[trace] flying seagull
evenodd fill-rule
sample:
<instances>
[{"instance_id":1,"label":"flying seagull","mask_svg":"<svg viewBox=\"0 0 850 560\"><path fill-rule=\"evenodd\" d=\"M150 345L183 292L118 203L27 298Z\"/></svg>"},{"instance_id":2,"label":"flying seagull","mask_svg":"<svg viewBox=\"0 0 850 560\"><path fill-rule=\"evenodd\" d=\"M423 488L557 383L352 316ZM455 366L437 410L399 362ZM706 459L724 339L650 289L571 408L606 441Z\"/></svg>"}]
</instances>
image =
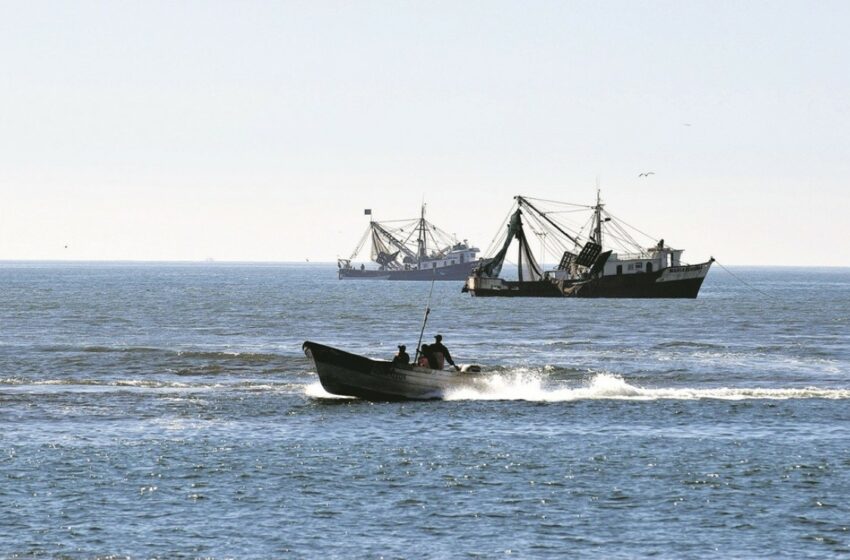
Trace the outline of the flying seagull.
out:
<instances>
[{"instance_id":1,"label":"flying seagull","mask_svg":"<svg viewBox=\"0 0 850 560\"><path fill-rule=\"evenodd\" d=\"M648 172L644 172L639 174L639 177L648 177L649 175L653 175L656 173L651 171L650 171Z\"/></svg>"}]
</instances>

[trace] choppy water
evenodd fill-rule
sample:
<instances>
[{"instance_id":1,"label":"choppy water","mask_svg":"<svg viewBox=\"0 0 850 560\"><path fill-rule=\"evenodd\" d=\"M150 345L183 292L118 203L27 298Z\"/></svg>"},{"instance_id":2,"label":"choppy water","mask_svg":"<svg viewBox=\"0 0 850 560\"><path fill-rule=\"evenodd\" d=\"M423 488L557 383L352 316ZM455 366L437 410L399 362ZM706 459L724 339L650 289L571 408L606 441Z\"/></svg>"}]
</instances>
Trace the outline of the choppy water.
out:
<instances>
[{"instance_id":1,"label":"choppy water","mask_svg":"<svg viewBox=\"0 0 850 560\"><path fill-rule=\"evenodd\" d=\"M850 555L850 269L733 269L751 288L715 267L697 300L510 300L469 298L456 283L437 283L428 333L441 332L457 361L486 363L496 369L488 391L455 393L442 402L376 403L327 397L299 347L307 339L388 358L398 343L415 344L428 284L338 281L331 265L93 265L0 263L0 557L277 557L384 558L743 557L836 557Z\"/></svg>"}]
</instances>

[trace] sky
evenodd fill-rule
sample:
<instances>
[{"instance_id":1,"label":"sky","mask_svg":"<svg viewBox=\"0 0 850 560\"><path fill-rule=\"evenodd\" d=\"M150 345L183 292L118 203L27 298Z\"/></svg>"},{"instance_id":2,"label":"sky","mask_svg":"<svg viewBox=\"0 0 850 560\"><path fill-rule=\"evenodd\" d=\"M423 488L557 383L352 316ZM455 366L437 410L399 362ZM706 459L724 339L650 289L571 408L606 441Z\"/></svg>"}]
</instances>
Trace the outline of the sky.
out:
<instances>
[{"instance_id":1,"label":"sky","mask_svg":"<svg viewBox=\"0 0 850 560\"><path fill-rule=\"evenodd\" d=\"M711 256L728 265L850 266L850 2L515 1L342 2L178 1L97 2L81 1L0 2L0 260L135 260L332 261L349 255L369 222L362 209L371 208L376 219L415 218L424 199L433 223L484 248L491 244L515 194L592 204L597 183L611 213L685 251L684 260L697 263Z\"/></svg>"}]
</instances>

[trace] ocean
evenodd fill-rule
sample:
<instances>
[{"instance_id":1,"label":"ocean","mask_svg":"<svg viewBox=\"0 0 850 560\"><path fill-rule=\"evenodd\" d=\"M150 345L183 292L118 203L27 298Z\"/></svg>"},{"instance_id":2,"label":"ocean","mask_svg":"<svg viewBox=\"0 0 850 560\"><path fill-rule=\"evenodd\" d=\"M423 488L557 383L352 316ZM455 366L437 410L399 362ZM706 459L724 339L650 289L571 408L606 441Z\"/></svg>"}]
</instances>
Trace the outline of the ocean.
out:
<instances>
[{"instance_id":1,"label":"ocean","mask_svg":"<svg viewBox=\"0 0 850 560\"><path fill-rule=\"evenodd\" d=\"M693 558L831 558L850 554L850 268L712 268L697 300L476 299L461 293L459 282L436 283L425 341L441 332L457 363L480 363L493 373L486 390L450 393L444 401L376 403L327 395L300 347L307 339L375 357L390 358L399 344L415 347L430 286L424 282L338 281L334 264L232 264L30 263L0 262L0 557L7 558Z\"/></svg>"}]
</instances>

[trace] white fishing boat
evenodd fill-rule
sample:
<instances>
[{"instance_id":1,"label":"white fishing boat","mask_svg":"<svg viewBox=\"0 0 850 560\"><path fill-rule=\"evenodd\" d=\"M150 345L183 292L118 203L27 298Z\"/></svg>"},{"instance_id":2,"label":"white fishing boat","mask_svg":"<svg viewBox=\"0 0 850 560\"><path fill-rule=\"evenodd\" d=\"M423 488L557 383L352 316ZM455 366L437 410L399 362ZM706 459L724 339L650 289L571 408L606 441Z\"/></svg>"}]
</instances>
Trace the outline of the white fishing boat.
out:
<instances>
[{"instance_id":1,"label":"white fishing boat","mask_svg":"<svg viewBox=\"0 0 850 560\"><path fill-rule=\"evenodd\" d=\"M343 279L399 280L465 280L476 266L483 263L477 256L479 249L465 240L459 240L425 219L425 206L423 203L419 218L407 220L374 221L371 209L366 209L365 214L370 216L369 225L349 258L338 260L338 278ZM366 244L367 240L371 241L370 259L377 264L378 268L367 268L363 263L358 267L352 264Z\"/></svg>"}]
</instances>

